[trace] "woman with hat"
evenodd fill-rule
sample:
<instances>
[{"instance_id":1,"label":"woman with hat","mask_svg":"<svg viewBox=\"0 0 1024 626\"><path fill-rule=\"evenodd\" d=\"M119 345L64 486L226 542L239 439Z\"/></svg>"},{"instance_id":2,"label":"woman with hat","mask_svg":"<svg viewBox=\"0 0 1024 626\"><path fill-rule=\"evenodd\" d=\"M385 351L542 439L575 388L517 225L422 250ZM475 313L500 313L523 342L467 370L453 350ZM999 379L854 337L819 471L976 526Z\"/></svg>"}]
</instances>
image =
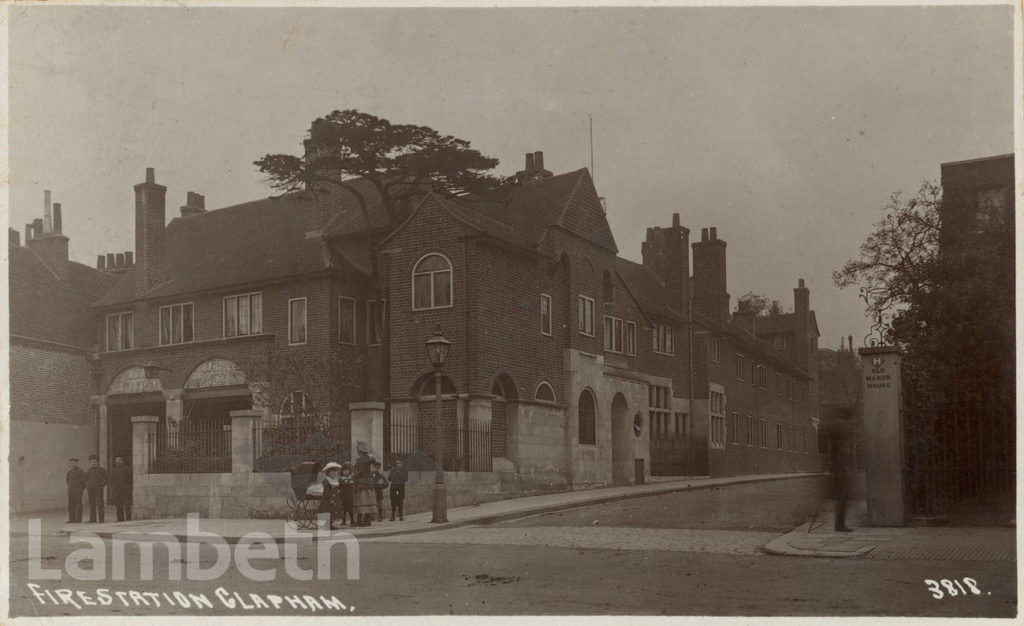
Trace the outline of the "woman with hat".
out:
<instances>
[{"instance_id":1,"label":"woman with hat","mask_svg":"<svg viewBox=\"0 0 1024 626\"><path fill-rule=\"evenodd\" d=\"M354 481L352 477L352 465L350 461L346 461L341 464L340 486L342 514L342 525L349 524L355 525L354 510Z\"/></svg>"},{"instance_id":2,"label":"woman with hat","mask_svg":"<svg viewBox=\"0 0 1024 626\"><path fill-rule=\"evenodd\" d=\"M371 526L372 517L376 514L376 508L375 489L371 464L372 460L369 454L369 448L366 443L360 441L357 445L358 458L355 465L354 478L355 482L354 505L354 511L356 519L355 526Z\"/></svg>"},{"instance_id":3,"label":"woman with hat","mask_svg":"<svg viewBox=\"0 0 1024 626\"><path fill-rule=\"evenodd\" d=\"M341 494L341 482L339 478L339 472L342 466L335 462L329 462L324 466L323 470L325 477L322 483L323 487L323 493L321 497L319 513L329 513L330 517L330 528L333 529L336 518L340 513L344 521Z\"/></svg>"}]
</instances>

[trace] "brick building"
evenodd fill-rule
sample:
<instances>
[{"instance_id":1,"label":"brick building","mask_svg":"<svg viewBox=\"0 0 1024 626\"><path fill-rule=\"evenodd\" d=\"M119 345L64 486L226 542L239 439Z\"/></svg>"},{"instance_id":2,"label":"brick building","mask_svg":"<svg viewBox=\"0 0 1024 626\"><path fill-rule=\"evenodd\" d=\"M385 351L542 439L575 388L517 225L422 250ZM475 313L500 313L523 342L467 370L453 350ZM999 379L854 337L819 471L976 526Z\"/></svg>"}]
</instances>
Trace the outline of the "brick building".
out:
<instances>
[{"instance_id":1,"label":"brick building","mask_svg":"<svg viewBox=\"0 0 1024 626\"><path fill-rule=\"evenodd\" d=\"M100 454L134 454L137 502L167 514L196 509L212 516L280 504L284 466L273 459L291 454L345 455L353 440L365 440L384 457L437 454L434 373L424 343L438 328L453 345L443 370L441 421L452 503L510 493L641 481L649 476L816 470L816 326L803 280L795 291L795 314L758 319L750 327L730 313L725 283L725 244L713 229L694 244L691 278L689 232L674 214L671 226L648 229L641 265L621 258L602 204L587 169L552 176L539 153L530 154L515 183L491 198L443 197L409 183L404 201L389 215L370 184L353 183L366 200L364 213L351 192L336 186L325 193L294 193L208 212L196 193L165 228L165 191L151 170L135 189L136 261L94 304L97 373L92 397ZM770 437L750 446L748 418L767 421ZM413 472L412 501L421 486L425 501L432 476ZM740 379L732 359L750 359ZM749 376L786 387L751 385ZM191 471L186 487L174 475Z\"/></svg>"},{"instance_id":2,"label":"brick building","mask_svg":"<svg viewBox=\"0 0 1024 626\"><path fill-rule=\"evenodd\" d=\"M108 291L115 279L111 274L68 260L69 238L62 233L62 209L58 202L51 206L50 191L45 191L44 216L25 226L25 245L21 245L19 232L9 228L10 393L11 477L10 487L11 509L16 512L66 507L66 491L64 480L68 458L79 457L83 460L97 448L94 414L88 403L95 386L89 356L95 351L94 340L98 319L88 305Z\"/></svg>"}]
</instances>

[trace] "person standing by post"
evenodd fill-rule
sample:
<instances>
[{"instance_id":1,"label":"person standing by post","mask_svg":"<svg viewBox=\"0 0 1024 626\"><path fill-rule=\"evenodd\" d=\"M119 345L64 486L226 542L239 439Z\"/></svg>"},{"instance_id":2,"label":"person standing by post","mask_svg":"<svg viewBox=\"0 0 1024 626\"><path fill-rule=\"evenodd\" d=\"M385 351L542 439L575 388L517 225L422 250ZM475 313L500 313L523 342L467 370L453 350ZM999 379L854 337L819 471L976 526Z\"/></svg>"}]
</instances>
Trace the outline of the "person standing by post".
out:
<instances>
[{"instance_id":1,"label":"person standing by post","mask_svg":"<svg viewBox=\"0 0 1024 626\"><path fill-rule=\"evenodd\" d=\"M132 470L124 462L122 456L115 456L114 465L110 472L109 492L111 503L115 505L117 521L131 521L131 508L133 481Z\"/></svg>"},{"instance_id":2,"label":"person standing by post","mask_svg":"<svg viewBox=\"0 0 1024 626\"><path fill-rule=\"evenodd\" d=\"M848 451L848 437L846 431L840 427L832 441L831 460L831 477L834 497L836 502L834 530L838 532L853 532L847 527L845 522L847 502L849 495L849 467L850 461Z\"/></svg>"},{"instance_id":3,"label":"person standing by post","mask_svg":"<svg viewBox=\"0 0 1024 626\"><path fill-rule=\"evenodd\" d=\"M68 471L66 475L66 481L68 493L68 523L78 523L82 522L83 508L82 500L84 491L86 487L86 473L79 466L79 460L76 458L70 458L68 466Z\"/></svg>"},{"instance_id":4,"label":"person standing by post","mask_svg":"<svg viewBox=\"0 0 1024 626\"><path fill-rule=\"evenodd\" d=\"M105 469L99 466L99 461L98 456L94 454L89 457L91 466L86 473L86 486L88 493L88 498L90 509L90 523L96 523L98 509L98 522L103 524L105 515L104 488L108 481L107 473Z\"/></svg>"},{"instance_id":5,"label":"person standing by post","mask_svg":"<svg viewBox=\"0 0 1024 626\"><path fill-rule=\"evenodd\" d=\"M395 514L397 510L400 521L404 521L403 512L405 486L408 480L408 472L403 466L403 462L400 458L395 460L393 468L389 472L388 479L390 483L390 494L391 514L390 521L395 521Z\"/></svg>"},{"instance_id":6,"label":"person standing by post","mask_svg":"<svg viewBox=\"0 0 1024 626\"><path fill-rule=\"evenodd\" d=\"M354 498L354 510L356 521L355 526L371 526L371 521L376 510L376 506L369 448L365 443L361 442L357 445L358 455L354 470L355 491Z\"/></svg>"},{"instance_id":7,"label":"person standing by post","mask_svg":"<svg viewBox=\"0 0 1024 626\"><path fill-rule=\"evenodd\" d=\"M383 496L384 492L389 486L388 480L381 470L381 466L380 461L373 459L371 463L372 473L372 478L374 486L377 511L377 522L384 522L383 509Z\"/></svg>"}]
</instances>

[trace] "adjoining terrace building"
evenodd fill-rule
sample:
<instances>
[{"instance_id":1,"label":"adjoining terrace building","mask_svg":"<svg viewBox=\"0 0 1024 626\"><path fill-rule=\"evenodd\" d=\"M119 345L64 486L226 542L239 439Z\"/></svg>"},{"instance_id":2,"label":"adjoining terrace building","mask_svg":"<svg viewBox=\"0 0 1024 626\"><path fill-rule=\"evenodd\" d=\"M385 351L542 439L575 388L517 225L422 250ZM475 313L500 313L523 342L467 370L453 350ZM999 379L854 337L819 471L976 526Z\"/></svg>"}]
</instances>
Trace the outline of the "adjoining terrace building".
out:
<instances>
[{"instance_id":1,"label":"adjoining terrace building","mask_svg":"<svg viewBox=\"0 0 1024 626\"><path fill-rule=\"evenodd\" d=\"M166 225L165 192L151 168L135 190L135 259L91 308L94 314L93 397L98 451L108 463L116 453L134 458L136 507L157 515L197 511L210 516L231 516L279 506L288 490L284 469L295 456L344 456L358 439L387 459L406 455L428 471L435 444L434 374L424 344L438 327L453 345L443 372L441 421L451 504L523 492L635 483L653 476L817 471L816 326L803 280L794 291L794 314L746 320L729 313L724 242L708 228L691 248L688 231L673 214L671 226L649 228L641 265L622 258L587 169L552 176L539 153L529 154L516 182L493 198L443 197L412 185L396 216L387 213L369 184L353 180L369 201L365 216L350 193L337 186L327 194L293 193L207 212L201 195L190 192L180 215ZM428 503L432 472L412 472L411 507Z\"/></svg>"}]
</instances>

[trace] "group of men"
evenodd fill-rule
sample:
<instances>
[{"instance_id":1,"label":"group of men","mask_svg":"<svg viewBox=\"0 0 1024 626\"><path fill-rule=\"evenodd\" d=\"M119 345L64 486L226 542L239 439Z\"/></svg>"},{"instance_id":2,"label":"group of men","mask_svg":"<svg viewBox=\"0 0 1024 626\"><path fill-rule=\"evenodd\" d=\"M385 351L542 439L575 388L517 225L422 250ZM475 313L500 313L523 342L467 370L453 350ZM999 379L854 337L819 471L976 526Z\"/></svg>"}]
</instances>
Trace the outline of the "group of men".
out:
<instances>
[{"instance_id":1,"label":"group of men","mask_svg":"<svg viewBox=\"0 0 1024 626\"><path fill-rule=\"evenodd\" d=\"M116 507L117 521L131 520L132 474L131 469L124 464L123 456L116 456L108 479L108 471L99 465L98 455L89 455L90 466L87 471L82 469L77 458L70 458L66 479L68 494L68 523L81 523L83 515L83 492L88 492L89 512L89 523L104 523L106 503L104 497L104 488L109 485L110 503Z\"/></svg>"}]
</instances>

